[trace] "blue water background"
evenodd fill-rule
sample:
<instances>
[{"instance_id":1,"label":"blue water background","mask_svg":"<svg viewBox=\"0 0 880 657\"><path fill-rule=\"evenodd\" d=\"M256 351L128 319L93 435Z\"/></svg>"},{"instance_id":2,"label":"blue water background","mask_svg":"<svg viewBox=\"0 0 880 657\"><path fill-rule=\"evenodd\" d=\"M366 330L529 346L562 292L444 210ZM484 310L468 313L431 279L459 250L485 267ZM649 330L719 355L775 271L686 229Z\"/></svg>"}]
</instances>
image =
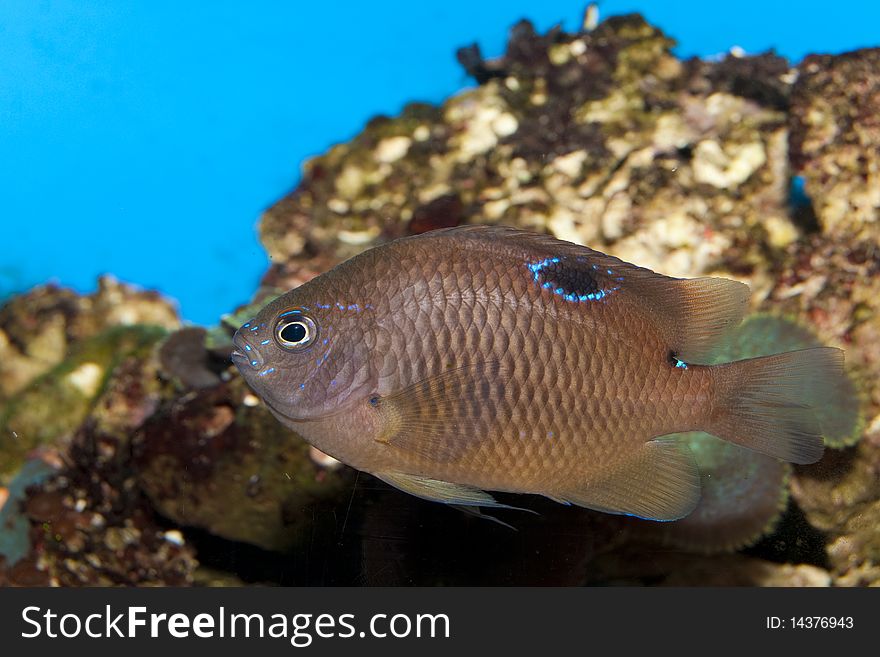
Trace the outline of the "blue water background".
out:
<instances>
[{"instance_id":1,"label":"blue water background","mask_svg":"<svg viewBox=\"0 0 880 657\"><path fill-rule=\"evenodd\" d=\"M350 138L376 113L396 114L408 100L437 102L471 84L454 58L455 48L477 41L487 57L502 53L509 26L527 16L543 31L560 22L571 31L580 24L584 2L568 0L482 2L165 2L1 0L0 5L0 226L0 296L51 280L89 292L103 271L178 299L185 319L208 324L249 298L268 262L256 238L255 225L262 210L296 185L302 161ZM602 16L638 10L679 40L678 55L715 55L737 45L752 53L773 48L796 62L809 52L839 52L880 43L880 3L863 0L789 3L745 0L723 3L701 1L608 1L600 3Z\"/></svg>"}]
</instances>

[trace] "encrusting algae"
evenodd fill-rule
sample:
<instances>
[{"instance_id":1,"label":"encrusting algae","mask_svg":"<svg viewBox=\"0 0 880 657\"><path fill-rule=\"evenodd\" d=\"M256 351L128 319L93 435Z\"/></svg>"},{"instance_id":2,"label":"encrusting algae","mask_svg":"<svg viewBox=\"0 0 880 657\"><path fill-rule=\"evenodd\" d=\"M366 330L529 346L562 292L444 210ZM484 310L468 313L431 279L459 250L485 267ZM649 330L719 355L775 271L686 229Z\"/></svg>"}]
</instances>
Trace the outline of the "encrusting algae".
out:
<instances>
[{"instance_id":1,"label":"encrusting algae","mask_svg":"<svg viewBox=\"0 0 880 657\"><path fill-rule=\"evenodd\" d=\"M49 286L12 299L0 311L0 504L0 583L20 584L467 584L867 585L880 583L880 210L876 195L878 49L809 57L796 65L770 53L754 56L733 53L719 61L681 60L672 53L673 40L637 16L619 16L568 34L557 27L541 35L526 21L514 25L505 54L487 61L475 45L459 51L459 60L478 83L438 105L410 104L396 117L376 117L355 138L306 163L300 183L262 217L259 234L273 262L252 302L215 328L182 328L173 306L161 296L104 279L97 294L84 296ZM847 407L835 419L852 429L825 435L826 453L817 464L793 466L702 433L684 436L700 472L701 501L684 519L661 523L560 505L548 499L499 493L499 502L527 506L541 515L504 513L517 532L400 493L310 451L308 444L276 420L229 363L233 330L283 290L298 288L346 259L392 239L470 223L507 225L582 244L672 277L725 277L747 284L752 291L747 316L715 363L825 345L846 350L847 382L829 404Z\"/></svg>"}]
</instances>

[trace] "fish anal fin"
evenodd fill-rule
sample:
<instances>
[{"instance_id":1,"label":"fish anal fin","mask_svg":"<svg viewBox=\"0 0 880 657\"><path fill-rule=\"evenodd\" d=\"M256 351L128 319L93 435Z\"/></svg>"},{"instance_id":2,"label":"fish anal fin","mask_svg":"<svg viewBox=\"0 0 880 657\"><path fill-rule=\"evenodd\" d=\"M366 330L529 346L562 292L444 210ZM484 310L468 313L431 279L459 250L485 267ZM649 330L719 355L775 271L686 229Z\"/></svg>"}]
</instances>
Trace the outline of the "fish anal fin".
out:
<instances>
[{"instance_id":1,"label":"fish anal fin","mask_svg":"<svg viewBox=\"0 0 880 657\"><path fill-rule=\"evenodd\" d=\"M605 512L630 515L642 518L663 521L677 520L688 515L696 506L700 498L700 475L694 458L685 445L669 440L654 440L646 443L633 454L629 455L594 479L573 490L554 492L554 498L565 500L577 505Z\"/></svg>"},{"instance_id":2,"label":"fish anal fin","mask_svg":"<svg viewBox=\"0 0 880 657\"><path fill-rule=\"evenodd\" d=\"M563 505L569 506L573 503L569 500L557 495L546 493L541 494L548 499Z\"/></svg>"},{"instance_id":3,"label":"fish anal fin","mask_svg":"<svg viewBox=\"0 0 880 657\"><path fill-rule=\"evenodd\" d=\"M515 508L498 502L488 493L478 488L467 485L438 480L423 476L396 472L371 473L392 486L412 495L428 500L458 506L476 506L511 509Z\"/></svg>"}]
</instances>

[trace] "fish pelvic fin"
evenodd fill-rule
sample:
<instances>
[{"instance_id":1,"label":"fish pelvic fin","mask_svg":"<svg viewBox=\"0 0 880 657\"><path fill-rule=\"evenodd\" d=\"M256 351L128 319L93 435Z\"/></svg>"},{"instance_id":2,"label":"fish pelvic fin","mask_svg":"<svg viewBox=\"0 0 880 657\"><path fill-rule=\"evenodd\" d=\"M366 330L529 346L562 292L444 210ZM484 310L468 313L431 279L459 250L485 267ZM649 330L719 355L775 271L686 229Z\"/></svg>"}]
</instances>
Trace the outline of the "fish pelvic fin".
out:
<instances>
[{"instance_id":1,"label":"fish pelvic fin","mask_svg":"<svg viewBox=\"0 0 880 657\"><path fill-rule=\"evenodd\" d=\"M515 526L503 521L496 517L482 512L479 507L459 505L450 505L454 508L470 516L495 523L513 531L519 531Z\"/></svg>"},{"instance_id":2,"label":"fish pelvic fin","mask_svg":"<svg viewBox=\"0 0 880 657\"><path fill-rule=\"evenodd\" d=\"M635 452L624 457L595 477L575 488L564 491L557 491L547 496L557 501L574 504L608 513L629 515L651 520L666 521L676 520L686 516L698 505L701 490L699 473L694 457L684 444L671 440L660 439L647 442Z\"/></svg>"},{"instance_id":3,"label":"fish pelvic fin","mask_svg":"<svg viewBox=\"0 0 880 657\"><path fill-rule=\"evenodd\" d=\"M440 502L451 505L472 507L477 506L504 509L516 509L518 508L503 504L494 499L490 494L476 487L428 478L423 476L394 472L377 472L373 475L394 487L412 495L431 501Z\"/></svg>"},{"instance_id":4,"label":"fish pelvic fin","mask_svg":"<svg viewBox=\"0 0 880 657\"><path fill-rule=\"evenodd\" d=\"M847 428L838 424L852 422L851 414L836 415L824 408L828 402L837 398L834 392L835 386L845 379L843 350L829 347L817 347L719 365L712 368L716 379L716 398L708 431L721 438L773 457L799 464L815 463L823 456L823 432L833 436L846 434Z\"/></svg>"}]
</instances>

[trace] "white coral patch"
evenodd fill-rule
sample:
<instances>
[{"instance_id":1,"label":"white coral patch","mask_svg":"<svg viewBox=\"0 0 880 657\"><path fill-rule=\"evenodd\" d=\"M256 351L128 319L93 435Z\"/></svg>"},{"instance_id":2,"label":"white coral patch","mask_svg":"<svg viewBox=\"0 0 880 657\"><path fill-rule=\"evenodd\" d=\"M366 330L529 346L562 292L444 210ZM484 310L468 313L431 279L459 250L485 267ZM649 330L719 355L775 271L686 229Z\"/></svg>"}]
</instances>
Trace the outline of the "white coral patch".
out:
<instances>
[{"instance_id":1,"label":"white coral patch","mask_svg":"<svg viewBox=\"0 0 880 657\"><path fill-rule=\"evenodd\" d=\"M94 396L97 392L100 386L103 375L103 369L95 363L87 361L72 371L67 377L68 382L85 396L89 398Z\"/></svg>"},{"instance_id":2,"label":"white coral patch","mask_svg":"<svg viewBox=\"0 0 880 657\"><path fill-rule=\"evenodd\" d=\"M361 169L353 165L346 165L337 177L335 181L336 189L341 197L349 199L354 199L359 195L365 184L365 172Z\"/></svg>"},{"instance_id":3,"label":"white coral patch","mask_svg":"<svg viewBox=\"0 0 880 657\"><path fill-rule=\"evenodd\" d=\"M446 122L457 127L458 131L449 142L456 150L455 159L460 162L470 161L474 157L495 147L499 139L513 134L519 127L516 117L507 110L507 104L497 93L494 87L486 86L460 95L450 102L445 113Z\"/></svg>"},{"instance_id":4,"label":"white coral patch","mask_svg":"<svg viewBox=\"0 0 880 657\"><path fill-rule=\"evenodd\" d=\"M583 165L586 159L587 155L586 151L582 150L577 150L557 157L552 161L551 166L557 171L573 179L579 177L581 173Z\"/></svg>"},{"instance_id":5,"label":"white coral patch","mask_svg":"<svg viewBox=\"0 0 880 657\"><path fill-rule=\"evenodd\" d=\"M730 145L724 150L717 141L703 140L697 146L694 152L693 167L695 179L699 182L709 184L720 189L734 189L747 180L758 169L766 162L766 154L764 146L759 141L740 145Z\"/></svg>"},{"instance_id":6,"label":"white coral patch","mask_svg":"<svg viewBox=\"0 0 880 657\"><path fill-rule=\"evenodd\" d=\"M496 135L500 137L506 137L516 132L519 126L516 118L510 113L504 112L492 121L492 128Z\"/></svg>"},{"instance_id":7,"label":"white coral patch","mask_svg":"<svg viewBox=\"0 0 880 657\"><path fill-rule=\"evenodd\" d=\"M430 136L430 129L425 125L420 125L414 130L413 135L414 140L419 142L423 142L427 140Z\"/></svg>"},{"instance_id":8,"label":"white coral patch","mask_svg":"<svg viewBox=\"0 0 880 657\"><path fill-rule=\"evenodd\" d=\"M350 208L350 204L346 201L342 199L333 197L335 198L330 198L327 202L327 207L333 212L337 214L347 214Z\"/></svg>"},{"instance_id":9,"label":"white coral patch","mask_svg":"<svg viewBox=\"0 0 880 657\"><path fill-rule=\"evenodd\" d=\"M348 230L339 230L337 236L340 241L346 244L358 246L368 244L377 238L380 233L380 229L374 225L363 230L356 231Z\"/></svg>"},{"instance_id":10,"label":"white coral patch","mask_svg":"<svg viewBox=\"0 0 880 657\"><path fill-rule=\"evenodd\" d=\"M400 159L406 155L412 143L411 139L405 136L397 136L384 139L379 142L375 151L375 159L380 162L385 163L391 163Z\"/></svg>"}]
</instances>

